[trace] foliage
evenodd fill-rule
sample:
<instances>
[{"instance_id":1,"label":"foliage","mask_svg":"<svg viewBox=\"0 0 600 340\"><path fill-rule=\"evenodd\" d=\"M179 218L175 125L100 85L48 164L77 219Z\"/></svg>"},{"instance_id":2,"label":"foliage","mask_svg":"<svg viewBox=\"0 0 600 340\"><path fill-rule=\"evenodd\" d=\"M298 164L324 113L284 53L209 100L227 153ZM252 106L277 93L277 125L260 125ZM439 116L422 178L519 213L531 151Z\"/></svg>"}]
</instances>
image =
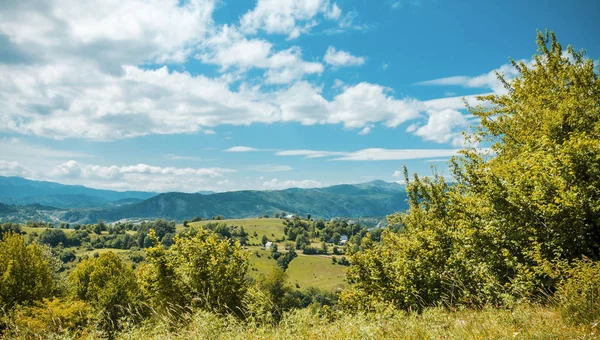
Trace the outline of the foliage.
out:
<instances>
[{"instance_id":1,"label":"foliage","mask_svg":"<svg viewBox=\"0 0 600 340\"><path fill-rule=\"evenodd\" d=\"M19 330L19 336L30 338L43 338L49 334L59 334L82 335L84 327L87 325L91 309L87 303L80 301L69 301L56 298L48 299L45 298L41 301L36 302L33 306L17 308L12 315L14 322L14 327Z\"/></svg>"},{"instance_id":2,"label":"foliage","mask_svg":"<svg viewBox=\"0 0 600 340\"><path fill-rule=\"evenodd\" d=\"M562 283L556 295L559 309L565 319L575 323L583 323L591 325L600 323L600 261L593 262L588 260L584 260L576 263L568 272L568 277L566 281Z\"/></svg>"},{"instance_id":3,"label":"foliage","mask_svg":"<svg viewBox=\"0 0 600 340\"><path fill-rule=\"evenodd\" d=\"M126 309L136 304L140 298L140 293L135 276L132 270L127 264L123 263L117 255L112 252L106 252L95 258L85 260L78 264L68 278L72 291L72 297L88 303L99 313L99 318L103 329L111 330L118 327L117 320L126 314Z\"/></svg>"},{"instance_id":4,"label":"foliage","mask_svg":"<svg viewBox=\"0 0 600 340\"><path fill-rule=\"evenodd\" d=\"M278 258L277 261L278 266L282 268L284 272L288 267L290 263L293 259L297 257L297 253L293 250L288 250L288 251Z\"/></svg>"},{"instance_id":5,"label":"foliage","mask_svg":"<svg viewBox=\"0 0 600 340\"><path fill-rule=\"evenodd\" d=\"M225 312L240 312L241 300L247 288L247 282L245 278L247 271L249 253L243 250L238 242L233 244L214 233L197 227L192 227L174 238L174 243L169 249L165 249L157 240L152 230L150 236L155 238L155 245L147 250L146 258L148 263L140 269L139 278L142 289L149 298L152 306L159 309L164 309L170 304L186 307L194 307Z\"/></svg>"},{"instance_id":6,"label":"foliage","mask_svg":"<svg viewBox=\"0 0 600 340\"><path fill-rule=\"evenodd\" d=\"M385 301L402 308L413 309L438 304L461 305L510 304L515 298L539 299L556 289L566 263L584 256L594 260L600 259L600 127L600 81L593 62L569 47L566 55L553 34L538 34L539 53L531 64L512 62L520 74L510 82L498 75L506 89L506 93L481 97L483 104L468 109L481 120L481 127L467 137L473 144L484 143L491 145L489 149L467 148L451 162L453 181L451 185L435 171L432 177L410 179L405 168L405 177L410 208L407 213L391 215L388 219L391 226L401 226L400 231L393 233L392 228L381 235L381 244L363 239L361 247L349 249L353 264L348 271L348 279L356 285L342 297L343 303L353 308L358 304Z\"/></svg>"},{"instance_id":7,"label":"foliage","mask_svg":"<svg viewBox=\"0 0 600 340\"><path fill-rule=\"evenodd\" d=\"M5 234L0 242L0 309L9 309L18 304L22 304L26 305L50 296L54 290L53 272L50 263L50 254L44 251L43 247L35 243L28 245L25 244L24 238L20 235L10 232Z\"/></svg>"},{"instance_id":8,"label":"foliage","mask_svg":"<svg viewBox=\"0 0 600 340\"><path fill-rule=\"evenodd\" d=\"M174 328L168 326L174 321L168 320L150 323L123 331L117 338L130 339L313 339L489 339L507 339L512 338L535 339L590 339L597 335L592 328L569 325L552 309L535 306L523 306L514 310L489 309L481 310L464 310L452 312L442 308L425 309L421 314L412 314L396 313L385 316L373 313L360 313L356 315L342 314L333 311L329 308L296 310L285 314L278 324L255 322L250 323L205 312L191 313L183 318L186 322Z\"/></svg>"}]
</instances>

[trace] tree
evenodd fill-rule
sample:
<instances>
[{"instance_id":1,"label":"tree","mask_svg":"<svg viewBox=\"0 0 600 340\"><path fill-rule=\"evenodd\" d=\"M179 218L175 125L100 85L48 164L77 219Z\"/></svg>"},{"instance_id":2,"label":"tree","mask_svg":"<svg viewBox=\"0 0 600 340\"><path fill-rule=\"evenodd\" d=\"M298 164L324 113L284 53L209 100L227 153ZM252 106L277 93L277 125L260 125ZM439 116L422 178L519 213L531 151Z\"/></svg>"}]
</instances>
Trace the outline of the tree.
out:
<instances>
[{"instance_id":1,"label":"tree","mask_svg":"<svg viewBox=\"0 0 600 340\"><path fill-rule=\"evenodd\" d=\"M149 235L155 242L155 246L146 250L146 256L147 264L140 269L139 274L141 286L153 307L160 309L174 305L182 308L195 307L222 312L240 312L240 302L248 287L246 277L249 253L243 250L239 242L231 243L228 239L223 239L213 232L200 228L192 227L173 239L174 243L169 249L165 249L159 242L153 231Z\"/></svg>"},{"instance_id":2,"label":"tree","mask_svg":"<svg viewBox=\"0 0 600 340\"><path fill-rule=\"evenodd\" d=\"M354 308L373 299L392 302L403 308L419 308L444 302L451 304L501 304L508 298L541 298L544 292L555 290L568 264L583 256L595 260L600 258L600 125L600 68L594 69L594 62L570 47L564 50L552 33L538 34L539 55L535 55L531 64L511 61L518 74L512 81L497 73L506 90L502 93L480 97L481 104L467 109L481 121L481 126L465 136L470 145L451 161L452 185L434 171L433 177L423 178L415 175L411 181L405 168L405 177L410 208L407 213L388 216L389 225L402 227L400 232L384 231L379 244L365 237L359 250L350 249L352 264L348 271L348 279L356 285L341 298L342 305ZM475 148L480 143L490 148Z\"/></svg>"},{"instance_id":3,"label":"tree","mask_svg":"<svg viewBox=\"0 0 600 340\"><path fill-rule=\"evenodd\" d=\"M56 229L47 229L42 232L39 236L38 241L41 243L46 244L52 247L56 247L60 244L67 245L67 237L64 231L60 229Z\"/></svg>"},{"instance_id":4,"label":"tree","mask_svg":"<svg viewBox=\"0 0 600 340\"><path fill-rule=\"evenodd\" d=\"M292 260L298 256L296 252L293 250L288 250L285 254L277 259L277 263L283 270L284 271L288 269L289 264Z\"/></svg>"},{"instance_id":5,"label":"tree","mask_svg":"<svg viewBox=\"0 0 600 340\"><path fill-rule=\"evenodd\" d=\"M261 244L264 246L269 240L267 236L265 235L263 235L261 240Z\"/></svg>"},{"instance_id":6,"label":"tree","mask_svg":"<svg viewBox=\"0 0 600 340\"><path fill-rule=\"evenodd\" d=\"M85 260L78 264L68 278L71 285L73 297L88 303L98 311L101 312L101 319L103 328L109 330L113 330L117 328L117 320L126 314L124 308L135 304L139 301L140 293L135 276L131 268L127 265L113 252L108 252L102 254L95 258Z\"/></svg>"},{"instance_id":7,"label":"tree","mask_svg":"<svg viewBox=\"0 0 600 340\"><path fill-rule=\"evenodd\" d=\"M50 296L54 288L53 273L49 258L51 254L45 251L43 247L35 243L26 246L24 239L21 235L10 232L4 235L0 242L0 309L10 309L17 304L28 304Z\"/></svg>"}]
</instances>

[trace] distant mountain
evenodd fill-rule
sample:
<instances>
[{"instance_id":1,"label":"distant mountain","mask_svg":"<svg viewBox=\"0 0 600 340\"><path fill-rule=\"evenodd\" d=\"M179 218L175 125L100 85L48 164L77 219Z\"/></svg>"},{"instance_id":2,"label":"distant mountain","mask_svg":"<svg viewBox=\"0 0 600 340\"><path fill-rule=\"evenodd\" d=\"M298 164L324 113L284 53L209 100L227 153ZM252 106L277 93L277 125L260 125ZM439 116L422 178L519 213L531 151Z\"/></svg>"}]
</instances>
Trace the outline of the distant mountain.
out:
<instances>
[{"instance_id":1,"label":"distant mountain","mask_svg":"<svg viewBox=\"0 0 600 340\"><path fill-rule=\"evenodd\" d=\"M245 218L285 212L324 218L341 217L351 218L366 217L382 217L397 211L403 211L407 209L405 186L393 182L375 181L365 183L337 185L323 188L302 189L298 188L272 191L254 191L250 190L215 193L206 192L189 194L177 192L158 194L147 192L122 192L92 189L81 186L71 186L48 182L32 181L16 177L0 177L0 221L8 221L23 222L27 220L60 221L76 223L95 223L99 218L109 222L124 219L149 219L160 218L180 220L196 217L210 218L219 214L229 218Z\"/></svg>"},{"instance_id":2,"label":"distant mountain","mask_svg":"<svg viewBox=\"0 0 600 340\"><path fill-rule=\"evenodd\" d=\"M217 192L211 191L199 191L196 193L204 195L209 195L214 194Z\"/></svg>"},{"instance_id":3,"label":"distant mountain","mask_svg":"<svg viewBox=\"0 0 600 340\"><path fill-rule=\"evenodd\" d=\"M397 211L407 210L405 187L399 184L380 181L350 185L338 185L324 188L306 189L297 188L274 191L242 191L215 193L210 195L177 193L160 194L140 202L113 208L78 210L70 210L61 217L69 222L89 223L100 219L111 221L129 218L160 218L180 220L197 216L208 218L221 214L229 218L241 218L274 214L279 212L296 213L303 215L309 213L313 216L326 218L343 217L385 216Z\"/></svg>"},{"instance_id":4,"label":"distant mountain","mask_svg":"<svg viewBox=\"0 0 600 340\"><path fill-rule=\"evenodd\" d=\"M7 204L25 205L30 204L38 204L62 208L80 208L99 207L123 200L130 200L134 199L145 200L157 194L152 192L128 191L120 192L118 191L95 189L77 185L67 185L51 182L30 180L19 177L4 177L0 176L0 202Z\"/></svg>"}]
</instances>

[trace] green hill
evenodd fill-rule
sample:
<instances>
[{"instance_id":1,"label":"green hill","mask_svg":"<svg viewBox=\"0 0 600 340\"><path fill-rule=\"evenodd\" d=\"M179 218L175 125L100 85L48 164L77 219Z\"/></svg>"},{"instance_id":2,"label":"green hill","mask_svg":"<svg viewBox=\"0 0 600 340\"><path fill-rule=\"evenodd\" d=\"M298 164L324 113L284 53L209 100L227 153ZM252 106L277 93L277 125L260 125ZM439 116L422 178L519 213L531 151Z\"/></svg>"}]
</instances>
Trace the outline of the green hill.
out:
<instances>
[{"instance_id":1,"label":"green hill","mask_svg":"<svg viewBox=\"0 0 600 340\"><path fill-rule=\"evenodd\" d=\"M241 191L218 193L210 195L178 193L170 193L160 194L140 202L111 208L79 210L72 210L65 213L61 219L72 222L93 222L99 219L111 221L129 218L160 218L181 220L199 216L205 219L218 215L222 215L228 218L247 218L283 212L305 215L310 213L312 216L325 218L344 217L383 216L406 209L406 195L403 185L378 181L354 185L343 185L314 189L290 189L275 191Z\"/></svg>"}]
</instances>

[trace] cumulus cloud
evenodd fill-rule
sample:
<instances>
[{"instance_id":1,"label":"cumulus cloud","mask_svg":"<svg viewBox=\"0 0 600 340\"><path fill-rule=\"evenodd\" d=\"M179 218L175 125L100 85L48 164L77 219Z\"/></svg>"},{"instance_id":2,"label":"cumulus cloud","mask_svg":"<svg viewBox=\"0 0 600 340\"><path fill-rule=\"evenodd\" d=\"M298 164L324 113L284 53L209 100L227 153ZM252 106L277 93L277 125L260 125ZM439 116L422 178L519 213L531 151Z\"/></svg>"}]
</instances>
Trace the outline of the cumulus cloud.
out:
<instances>
[{"instance_id":1,"label":"cumulus cloud","mask_svg":"<svg viewBox=\"0 0 600 340\"><path fill-rule=\"evenodd\" d=\"M434 141L440 143L450 143L454 146L464 146L464 139L460 131L465 129L469 125L465 116L458 111L451 109L447 109L440 111L431 110L427 111L429 117L426 124L413 130L415 135L423 137L422 139Z\"/></svg>"},{"instance_id":2,"label":"cumulus cloud","mask_svg":"<svg viewBox=\"0 0 600 340\"><path fill-rule=\"evenodd\" d=\"M14 161L9 161L0 159L0 175L5 176L11 176L30 177L30 171L24 166L18 162Z\"/></svg>"},{"instance_id":3,"label":"cumulus cloud","mask_svg":"<svg viewBox=\"0 0 600 340\"><path fill-rule=\"evenodd\" d=\"M120 1L116 0L100 0L80 1L76 0L20 1L9 0L0 12L0 32L9 38L8 48L19 51L31 59L41 59L46 62L61 59L84 59L93 60L104 68L119 73L123 64L137 64L147 61L163 62L170 61L181 62L189 55L192 46L203 38L212 20L215 0L191 0L180 6L179 1L145 0Z\"/></svg>"},{"instance_id":4,"label":"cumulus cloud","mask_svg":"<svg viewBox=\"0 0 600 340\"><path fill-rule=\"evenodd\" d=\"M338 67L351 66L361 65L365 63L365 57L358 57L354 56L348 52L340 50L336 50L334 46L329 46L324 57L324 60L327 64Z\"/></svg>"},{"instance_id":5,"label":"cumulus cloud","mask_svg":"<svg viewBox=\"0 0 600 340\"><path fill-rule=\"evenodd\" d=\"M42 172L14 161L0 160L0 175L9 176L19 176L39 180L48 180L68 184L84 185L97 188L120 190L138 190L164 192L171 191L196 192L208 188L214 189L216 180L223 181L227 175L237 171L233 169L213 167L209 168L192 168L162 167L145 164L127 165L112 165L108 166L83 163L73 160L49 166Z\"/></svg>"},{"instance_id":6,"label":"cumulus cloud","mask_svg":"<svg viewBox=\"0 0 600 340\"><path fill-rule=\"evenodd\" d=\"M234 27L224 25L211 37L202 43L203 51L195 56L205 63L221 66L221 72L225 72L231 68L236 68L238 72L245 72L253 68L266 69L265 79L268 84L286 84L299 79L308 74L321 74L324 68L320 62L309 62L302 59L302 51L297 45L281 51L274 51L271 43L263 39L248 39Z\"/></svg>"},{"instance_id":7,"label":"cumulus cloud","mask_svg":"<svg viewBox=\"0 0 600 340\"><path fill-rule=\"evenodd\" d=\"M399 177L403 176L403 172L399 171L401 170L397 170L391 175L394 177Z\"/></svg>"},{"instance_id":8,"label":"cumulus cloud","mask_svg":"<svg viewBox=\"0 0 600 340\"><path fill-rule=\"evenodd\" d=\"M323 96L323 87L307 81L306 77L324 72L323 63L303 59L302 50L296 46L277 51L271 42L246 35L261 31L294 37L320 20L334 20L339 26L351 26L355 14L343 12L336 3L326 0L259 0L255 8L243 15L238 26L216 26L212 18L215 0L165 1L158 0L100 1L51 0L35 2L10 1L0 12L0 47L20 55L18 62L0 59L2 82L0 89L0 131L58 139L72 138L107 141L153 134L214 133L214 127L220 125L247 125L255 123L292 122L303 124L339 124L366 134L379 122L390 128L421 117L429 110L464 109L462 98L457 97L426 101L396 97L390 88L367 82L352 84L335 83L336 95L332 98ZM157 65L182 62L195 55L202 62L219 66L222 73L213 78ZM366 60L330 46L323 61L337 67L362 64ZM243 78L239 73L258 68L263 72L260 80ZM460 80L466 84L490 84L483 79ZM421 124L421 137L431 136ZM238 86L232 86L233 81L242 81ZM435 138L441 143L451 139ZM453 129L461 127L454 122Z\"/></svg>"},{"instance_id":9,"label":"cumulus cloud","mask_svg":"<svg viewBox=\"0 0 600 340\"><path fill-rule=\"evenodd\" d=\"M263 31L269 34L278 34L287 35L290 40L310 31L318 23L319 16L331 20L339 20L341 15L341 10L336 3L332 3L328 0L259 0L255 8L249 11L241 17L240 22L241 30L248 34L255 34L259 31Z\"/></svg>"}]
</instances>

